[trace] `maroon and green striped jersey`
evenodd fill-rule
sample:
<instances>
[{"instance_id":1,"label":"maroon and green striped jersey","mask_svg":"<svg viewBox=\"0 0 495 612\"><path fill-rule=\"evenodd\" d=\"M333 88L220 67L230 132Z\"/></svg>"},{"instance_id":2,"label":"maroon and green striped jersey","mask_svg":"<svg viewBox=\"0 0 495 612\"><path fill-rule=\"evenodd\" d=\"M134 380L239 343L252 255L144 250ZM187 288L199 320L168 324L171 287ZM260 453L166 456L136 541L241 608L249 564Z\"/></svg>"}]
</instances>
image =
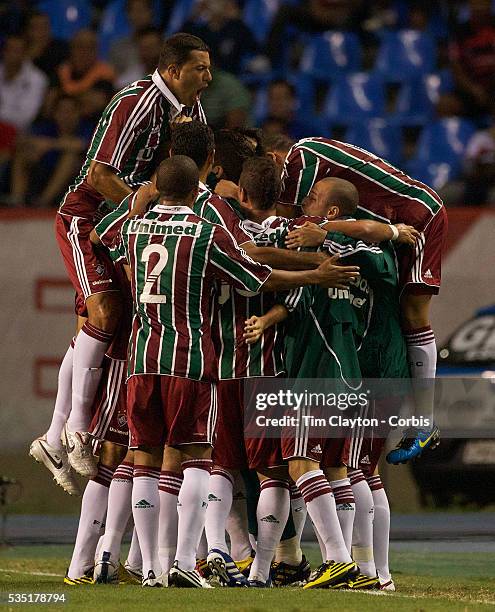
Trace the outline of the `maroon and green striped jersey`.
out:
<instances>
[{"instance_id":1,"label":"maroon and green striped jersey","mask_svg":"<svg viewBox=\"0 0 495 612\"><path fill-rule=\"evenodd\" d=\"M349 181L354 184L359 193L359 216L375 218L377 220L409 224L422 232L443 205L441 199L430 187L410 177L384 160L369 152L353 145L321 137L300 139L288 152L282 174L282 193L280 199L282 203L300 206L303 200L317 181L327 177L338 177Z\"/></svg>"},{"instance_id":2,"label":"maroon and green striped jersey","mask_svg":"<svg viewBox=\"0 0 495 612\"><path fill-rule=\"evenodd\" d=\"M270 292L258 293L247 291L222 283L218 297L213 326L213 339L219 362L219 379L241 378L261 376L276 376L284 371L283 354L283 346L280 326L273 326L265 330L259 342L248 345L243 338L245 321L253 315L259 316L269 311L280 299L279 294ZM265 231L265 225L245 220L241 224L242 231L249 235L249 240L257 241L257 235Z\"/></svg>"},{"instance_id":3,"label":"maroon and green striped jersey","mask_svg":"<svg viewBox=\"0 0 495 612\"><path fill-rule=\"evenodd\" d=\"M127 219L122 227L117 248L120 258L130 265L133 300L135 310L129 352L129 376L140 374L158 374L212 381L217 379L217 362L211 335L212 304L217 283L223 281L245 291L257 292L271 273L271 268L254 262L238 246L229 232L198 217L190 208L182 206L166 206L158 204L144 215Z\"/></svg>"},{"instance_id":4,"label":"maroon and green striped jersey","mask_svg":"<svg viewBox=\"0 0 495 612\"><path fill-rule=\"evenodd\" d=\"M167 156L163 146L170 138L170 122L186 108L180 103L166 85L159 73L156 72L130 84L115 95L104 110L93 134L81 171L64 196L58 212L63 214L92 219L96 211L104 199L87 181L89 169L92 159L107 165L116 170L116 175L131 187L137 186L150 178L162 156ZM202 121L207 122L199 101L188 111L191 116Z\"/></svg>"}]
</instances>

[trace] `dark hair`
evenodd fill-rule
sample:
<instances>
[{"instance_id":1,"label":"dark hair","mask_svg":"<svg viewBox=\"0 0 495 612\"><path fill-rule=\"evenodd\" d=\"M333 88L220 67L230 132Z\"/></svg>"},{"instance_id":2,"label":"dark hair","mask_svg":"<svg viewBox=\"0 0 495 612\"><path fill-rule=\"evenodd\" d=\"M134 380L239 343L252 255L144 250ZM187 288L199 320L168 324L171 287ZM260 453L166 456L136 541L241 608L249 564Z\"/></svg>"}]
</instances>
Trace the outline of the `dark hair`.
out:
<instances>
[{"instance_id":1,"label":"dark hair","mask_svg":"<svg viewBox=\"0 0 495 612\"><path fill-rule=\"evenodd\" d=\"M125 7L126 14L130 9L130 7L133 3L138 1L143 3L146 4L149 10L152 10L152 5L151 0L126 0Z\"/></svg>"},{"instance_id":2,"label":"dark hair","mask_svg":"<svg viewBox=\"0 0 495 612\"><path fill-rule=\"evenodd\" d=\"M214 151L215 145L213 130L207 125L201 122L193 121L186 123L178 124L172 127L171 134L171 155L185 155L191 158L195 162L199 169L203 168L209 155Z\"/></svg>"},{"instance_id":3,"label":"dark hair","mask_svg":"<svg viewBox=\"0 0 495 612\"><path fill-rule=\"evenodd\" d=\"M263 145L266 151L270 152L281 151L288 151L296 142L284 134L266 134L263 138Z\"/></svg>"},{"instance_id":4,"label":"dark hair","mask_svg":"<svg viewBox=\"0 0 495 612\"><path fill-rule=\"evenodd\" d=\"M176 155L161 162L157 170L156 185L161 197L167 199L174 201L179 201L189 196L193 190L198 187L199 175L198 168L192 159L183 155Z\"/></svg>"},{"instance_id":5,"label":"dark hair","mask_svg":"<svg viewBox=\"0 0 495 612\"><path fill-rule=\"evenodd\" d=\"M265 156L265 151L262 140L263 140L262 130L260 128L250 127L238 127L236 128L232 129L248 139L248 144L251 145L250 140L254 140L256 144L254 149L254 153L259 156Z\"/></svg>"},{"instance_id":6,"label":"dark hair","mask_svg":"<svg viewBox=\"0 0 495 612\"><path fill-rule=\"evenodd\" d=\"M232 181L237 184L243 168L243 164L246 160L255 155L254 149L244 135L237 130L221 129L215 133L215 159L214 164L222 167L223 171L222 178Z\"/></svg>"},{"instance_id":7,"label":"dark hair","mask_svg":"<svg viewBox=\"0 0 495 612\"><path fill-rule=\"evenodd\" d=\"M280 195L281 187L280 172L274 161L266 157L254 157L245 161L239 181L239 186L245 190L251 202L260 210L267 210L274 207Z\"/></svg>"},{"instance_id":8,"label":"dark hair","mask_svg":"<svg viewBox=\"0 0 495 612\"><path fill-rule=\"evenodd\" d=\"M161 50L158 66L158 70L164 70L173 63L180 67L189 60L190 53L193 51L199 51L210 52L209 47L199 38L190 34L181 32L173 35L165 40Z\"/></svg>"}]
</instances>

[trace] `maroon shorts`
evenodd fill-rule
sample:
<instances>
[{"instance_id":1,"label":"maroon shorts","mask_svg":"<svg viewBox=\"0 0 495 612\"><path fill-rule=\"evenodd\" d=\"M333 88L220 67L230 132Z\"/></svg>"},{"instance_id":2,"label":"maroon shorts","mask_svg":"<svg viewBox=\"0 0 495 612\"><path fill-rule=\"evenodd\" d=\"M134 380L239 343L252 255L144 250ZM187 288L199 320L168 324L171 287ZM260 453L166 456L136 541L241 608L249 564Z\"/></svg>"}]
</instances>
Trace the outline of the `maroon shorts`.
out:
<instances>
[{"instance_id":1,"label":"maroon shorts","mask_svg":"<svg viewBox=\"0 0 495 612\"><path fill-rule=\"evenodd\" d=\"M212 458L213 464L228 469L246 469L248 465L244 440L244 379L233 379L231 380L220 380L217 384L217 391L218 413L216 433Z\"/></svg>"},{"instance_id":2,"label":"maroon shorts","mask_svg":"<svg viewBox=\"0 0 495 612\"><path fill-rule=\"evenodd\" d=\"M93 406L94 412L89 431L99 441L106 441L125 446L129 444L129 431L127 422L126 375L127 364L125 360L118 360L105 356L102 365L102 377L95 398Z\"/></svg>"},{"instance_id":3,"label":"maroon shorts","mask_svg":"<svg viewBox=\"0 0 495 612\"><path fill-rule=\"evenodd\" d=\"M128 421L130 433L130 447L142 446L159 447L166 445L173 446L196 443L206 443L212 445L215 431L217 408L215 384L178 377L146 374L132 375L127 382Z\"/></svg>"},{"instance_id":4,"label":"maroon shorts","mask_svg":"<svg viewBox=\"0 0 495 612\"><path fill-rule=\"evenodd\" d=\"M312 437L309 435L303 439L293 436L284 434L281 441L281 453L284 460L288 460L298 458L308 459L317 462L323 467L339 467L344 463L342 459L345 439L337 438Z\"/></svg>"},{"instance_id":5,"label":"maroon shorts","mask_svg":"<svg viewBox=\"0 0 495 612\"><path fill-rule=\"evenodd\" d=\"M114 265L105 249L98 250L93 247L89 237L94 226L90 220L83 218L63 215L59 213L56 217L56 237L70 279L76 291L75 311L79 316L87 316L85 302L90 295L119 289L118 282L115 278Z\"/></svg>"},{"instance_id":6,"label":"maroon shorts","mask_svg":"<svg viewBox=\"0 0 495 612\"><path fill-rule=\"evenodd\" d=\"M386 438L376 438L372 436L358 439L350 437L346 439L342 455L343 463L347 466L354 469L360 469L367 476L372 475L374 472L386 443Z\"/></svg>"},{"instance_id":7,"label":"maroon shorts","mask_svg":"<svg viewBox=\"0 0 495 612\"><path fill-rule=\"evenodd\" d=\"M279 438L247 438L245 442L249 468L252 469L256 469L286 465L286 462L282 459L281 442Z\"/></svg>"},{"instance_id":8,"label":"maroon shorts","mask_svg":"<svg viewBox=\"0 0 495 612\"><path fill-rule=\"evenodd\" d=\"M434 294L438 294L441 281L441 259L448 228L448 222L446 208L442 206L438 213L432 219L421 234L414 248L402 246L398 249L399 283L402 291Z\"/></svg>"}]
</instances>

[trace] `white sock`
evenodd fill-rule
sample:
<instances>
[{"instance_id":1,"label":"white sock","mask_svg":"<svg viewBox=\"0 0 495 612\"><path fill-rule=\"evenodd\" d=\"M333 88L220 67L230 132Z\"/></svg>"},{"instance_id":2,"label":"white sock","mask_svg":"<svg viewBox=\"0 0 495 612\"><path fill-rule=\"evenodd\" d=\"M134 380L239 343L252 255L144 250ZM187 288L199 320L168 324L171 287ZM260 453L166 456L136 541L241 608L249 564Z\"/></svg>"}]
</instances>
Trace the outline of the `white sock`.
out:
<instances>
[{"instance_id":1,"label":"white sock","mask_svg":"<svg viewBox=\"0 0 495 612\"><path fill-rule=\"evenodd\" d=\"M127 462L122 462L116 469L109 487L108 504L105 532L102 540L100 554L95 558L100 559L103 552L110 552L110 558L113 562L118 563L120 556L120 550L123 536L126 530L129 519L132 514L132 504L131 504L133 484L133 463Z\"/></svg>"},{"instance_id":2,"label":"white sock","mask_svg":"<svg viewBox=\"0 0 495 612\"><path fill-rule=\"evenodd\" d=\"M211 460L198 460L186 461L182 463L184 478L178 498L178 534L176 558L180 568L186 571L195 569L197 549L204 526L206 513L211 465Z\"/></svg>"},{"instance_id":3,"label":"white sock","mask_svg":"<svg viewBox=\"0 0 495 612\"><path fill-rule=\"evenodd\" d=\"M99 329L86 321L78 335L74 346L73 361L72 392L72 403L71 412L67 423L70 431L88 431L91 420L91 409L102 373L101 365L106 351L112 338L112 334Z\"/></svg>"},{"instance_id":4,"label":"white sock","mask_svg":"<svg viewBox=\"0 0 495 612\"><path fill-rule=\"evenodd\" d=\"M275 561L287 563L291 565L300 565L303 555L300 542L307 515L307 509L299 489L294 485L290 485L290 510L296 533L295 537L285 540L281 540L278 545L275 554Z\"/></svg>"},{"instance_id":5,"label":"white sock","mask_svg":"<svg viewBox=\"0 0 495 612\"><path fill-rule=\"evenodd\" d=\"M410 330L404 334L407 347L408 358L412 380L412 385L416 409L416 414L433 419L434 405L434 381L436 373L437 353L436 343L434 333L430 326L414 330Z\"/></svg>"},{"instance_id":6,"label":"white sock","mask_svg":"<svg viewBox=\"0 0 495 612\"><path fill-rule=\"evenodd\" d=\"M163 574L168 573L174 562L177 548L178 518L177 507L179 494L183 479L182 473L162 470L160 474L159 486L160 508L159 524L158 547L158 552Z\"/></svg>"},{"instance_id":7,"label":"white sock","mask_svg":"<svg viewBox=\"0 0 495 612\"><path fill-rule=\"evenodd\" d=\"M206 511L205 528L208 545L208 549L218 549L224 552L228 553L225 534L227 519L231 510L233 495L233 476L226 470L219 468L214 468L210 476L209 483L208 506Z\"/></svg>"},{"instance_id":8,"label":"white sock","mask_svg":"<svg viewBox=\"0 0 495 612\"><path fill-rule=\"evenodd\" d=\"M373 542L374 559L378 575L382 583L388 582L391 578L389 567L389 545L390 523L390 509L388 499L380 477L378 475L367 478L372 493L374 505Z\"/></svg>"},{"instance_id":9,"label":"white sock","mask_svg":"<svg viewBox=\"0 0 495 612\"><path fill-rule=\"evenodd\" d=\"M326 546L317 529L314 524L315 523L312 523L314 532L317 538L317 540L319 545L322 562L324 562L327 560L326 557Z\"/></svg>"},{"instance_id":10,"label":"white sock","mask_svg":"<svg viewBox=\"0 0 495 612\"><path fill-rule=\"evenodd\" d=\"M158 558L158 531L160 504L158 489L159 470L145 466L135 465L134 470L132 497L132 513L141 551L143 576L147 576L151 569L157 577L162 573Z\"/></svg>"},{"instance_id":11,"label":"white sock","mask_svg":"<svg viewBox=\"0 0 495 612\"><path fill-rule=\"evenodd\" d=\"M267 479L261 482L259 499L257 509L258 534L257 539L257 552L250 571L249 579L265 582L269 579L271 563L274 557L275 551L285 527L289 513L290 506L289 497L289 485L286 481Z\"/></svg>"},{"instance_id":12,"label":"white sock","mask_svg":"<svg viewBox=\"0 0 495 612\"><path fill-rule=\"evenodd\" d=\"M46 438L49 445L57 449L62 449L61 435L62 431L71 411L72 397L72 381L73 359L73 344L75 339L73 339L63 359L59 370L57 392L54 409L50 426L46 433Z\"/></svg>"},{"instance_id":13,"label":"white sock","mask_svg":"<svg viewBox=\"0 0 495 612\"><path fill-rule=\"evenodd\" d=\"M373 521L374 511L373 498L369 486L360 470L353 470L348 472L355 500L355 511L352 547L353 557L360 569L361 573L371 577L376 576L376 569L373 556Z\"/></svg>"},{"instance_id":14,"label":"white sock","mask_svg":"<svg viewBox=\"0 0 495 612\"><path fill-rule=\"evenodd\" d=\"M321 470L312 470L299 478L296 483L305 501L308 513L324 544L326 552L326 559L349 564L352 560L346 547L337 514L335 502L330 485Z\"/></svg>"},{"instance_id":15,"label":"white sock","mask_svg":"<svg viewBox=\"0 0 495 612\"><path fill-rule=\"evenodd\" d=\"M352 538L355 513L355 501L349 478L335 480L330 482L335 500L337 513L347 549L351 554L352 546Z\"/></svg>"},{"instance_id":16,"label":"white sock","mask_svg":"<svg viewBox=\"0 0 495 612\"><path fill-rule=\"evenodd\" d=\"M103 465L98 465L98 475L87 483L82 500L78 529L73 553L68 572L70 578L80 578L90 568L94 565L95 552L104 524L107 508L109 486L111 481L113 470Z\"/></svg>"},{"instance_id":17,"label":"white sock","mask_svg":"<svg viewBox=\"0 0 495 612\"><path fill-rule=\"evenodd\" d=\"M235 560L239 561L248 558L251 554L251 544L249 540L248 525L247 509L244 480L238 473L235 480L231 510L226 523L226 529L229 535L230 541L231 556Z\"/></svg>"},{"instance_id":18,"label":"white sock","mask_svg":"<svg viewBox=\"0 0 495 612\"><path fill-rule=\"evenodd\" d=\"M203 530L199 539L197 548L196 553L196 559L206 559L208 555L209 550L205 532L203 528Z\"/></svg>"},{"instance_id":19,"label":"white sock","mask_svg":"<svg viewBox=\"0 0 495 612\"><path fill-rule=\"evenodd\" d=\"M142 569L142 557L138 538L136 530L134 526L130 546L127 557L126 562L132 569Z\"/></svg>"}]
</instances>

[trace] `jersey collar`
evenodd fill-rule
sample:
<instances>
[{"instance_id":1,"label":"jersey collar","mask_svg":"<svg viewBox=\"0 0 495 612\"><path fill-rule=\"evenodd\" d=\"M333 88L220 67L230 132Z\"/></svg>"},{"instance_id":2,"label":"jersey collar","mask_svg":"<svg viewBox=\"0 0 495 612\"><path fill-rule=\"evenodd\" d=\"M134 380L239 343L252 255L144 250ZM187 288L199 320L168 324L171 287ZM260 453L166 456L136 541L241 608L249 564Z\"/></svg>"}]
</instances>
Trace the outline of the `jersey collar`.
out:
<instances>
[{"instance_id":1,"label":"jersey collar","mask_svg":"<svg viewBox=\"0 0 495 612\"><path fill-rule=\"evenodd\" d=\"M161 214L173 215L178 214L194 214L193 210L187 206L182 205L170 206L166 206L161 204L157 204L151 208L151 211Z\"/></svg>"},{"instance_id":2,"label":"jersey collar","mask_svg":"<svg viewBox=\"0 0 495 612\"><path fill-rule=\"evenodd\" d=\"M210 192L210 190L207 185L206 185L201 181L200 180L198 185L199 189L199 192L202 193L206 192Z\"/></svg>"},{"instance_id":3,"label":"jersey collar","mask_svg":"<svg viewBox=\"0 0 495 612\"><path fill-rule=\"evenodd\" d=\"M170 119L173 120L180 114L185 107L185 105L180 103L175 96L168 87L164 81L158 70L154 70L156 71L152 75L152 80L161 92L171 104L173 108L170 109Z\"/></svg>"},{"instance_id":4,"label":"jersey collar","mask_svg":"<svg viewBox=\"0 0 495 612\"><path fill-rule=\"evenodd\" d=\"M270 227L273 222L280 217L274 216L270 216L261 223L262 224L247 219L243 220L241 224L244 229L251 233L256 234L262 232Z\"/></svg>"}]
</instances>

